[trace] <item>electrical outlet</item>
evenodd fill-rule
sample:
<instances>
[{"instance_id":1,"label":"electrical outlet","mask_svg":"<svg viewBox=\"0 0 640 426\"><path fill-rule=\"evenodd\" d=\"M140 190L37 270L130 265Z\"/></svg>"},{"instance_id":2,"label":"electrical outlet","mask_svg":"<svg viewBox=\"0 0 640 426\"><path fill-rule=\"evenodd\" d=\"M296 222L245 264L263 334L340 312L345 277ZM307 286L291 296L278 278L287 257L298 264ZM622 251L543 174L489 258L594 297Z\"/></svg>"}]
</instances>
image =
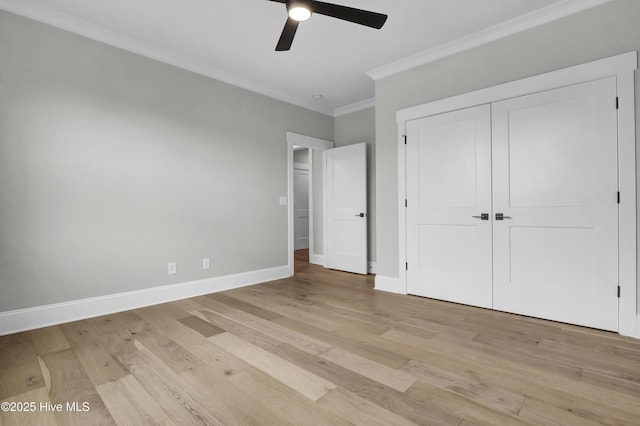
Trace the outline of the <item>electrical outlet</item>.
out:
<instances>
[{"instance_id":1,"label":"electrical outlet","mask_svg":"<svg viewBox=\"0 0 640 426\"><path fill-rule=\"evenodd\" d=\"M287 196L281 196L280 195L279 200L280 205L287 205Z\"/></svg>"},{"instance_id":2,"label":"electrical outlet","mask_svg":"<svg viewBox=\"0 0 640 426\"><path fill-rule=\"evenodd\" d=\"M210 269L211 265L210 260L210 258L203 258L202 261L202 268L205 269Z\"/></svg>"},{"instance_id":3,"label":"electrical outlet","mask_svg":"<svg viewBox=\"0 0 640 426\"><path fill-rule=\"evenodd\" d=\"M168 274L176 274L177 272L177 263L175 262L169 262L168 265Z\"/></svg>"}]
</instances>

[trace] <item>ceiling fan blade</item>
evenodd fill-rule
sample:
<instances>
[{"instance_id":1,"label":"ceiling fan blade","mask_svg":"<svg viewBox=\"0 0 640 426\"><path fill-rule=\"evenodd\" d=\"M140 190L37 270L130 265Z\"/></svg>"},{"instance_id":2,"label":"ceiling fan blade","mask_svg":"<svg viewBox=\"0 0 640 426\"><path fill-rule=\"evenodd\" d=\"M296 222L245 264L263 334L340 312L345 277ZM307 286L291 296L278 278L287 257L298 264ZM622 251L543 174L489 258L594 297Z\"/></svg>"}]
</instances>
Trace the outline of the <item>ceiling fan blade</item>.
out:
<instances>
[{"instance_id":1,"label":"ceiling fan blade","mask_svg":"<svg viewBox=\"0 0 640 426\"><path fill-rule=\"evenodd\" d=\"M276 47L275 51L286 51L290 50L299 22L290 18L288 18Z\"/></svg>"},{"instance_id":2,"label":"ceiling fan blade","mask_svg":"<svg viewBox=\"0 0 640 426\"><path fill-rule=\"evenodd\" d=\"M281 3L286 3L286 0L267 0L269 1Z\"/></svg>"},{"instance_id":3,"label":"ceiling fan blade","mask_svg":"<svg viewBox=\"0 0 640 426\"><path fill-rule=\"evenodd\" d=\"M383 26L387 19L387 15L369 11L318 1L312 1L313 12L316 13L359 24L373 28L379 29Z\"/></svg>"}]
</instances>

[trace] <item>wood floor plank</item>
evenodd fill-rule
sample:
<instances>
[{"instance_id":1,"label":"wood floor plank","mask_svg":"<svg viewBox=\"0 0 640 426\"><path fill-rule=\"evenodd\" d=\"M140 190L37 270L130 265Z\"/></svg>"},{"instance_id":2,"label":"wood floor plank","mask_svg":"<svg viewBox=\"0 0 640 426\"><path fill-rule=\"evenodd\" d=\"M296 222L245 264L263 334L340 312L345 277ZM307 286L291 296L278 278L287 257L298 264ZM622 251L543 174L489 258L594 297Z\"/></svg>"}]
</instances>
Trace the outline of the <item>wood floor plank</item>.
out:
<instances>
[{"instance_id":1,"label":"wood floor plank","mask_svg":"<svg viewBox=\"0 0 640 426\"><path fill-rule=\"evenodd\" d=\"M523 405L526 398L524 396L503 390L497 387L488 385L442 369L413 360L410 360L402 369L412 375L433 386L439 387L450 392L461 396L486 407L490 407L494 410L517 415Z\"/></svg>"},{"instance_id":2,"label":"wood floor plank","mask_svg":"<svg viewBox=\"0 0 640 426\"><path fill-rule=\"evenodd\" d=\"M546 404L531 398L525 402L519 416L524 419L529 420L539 425L564 426L585 426L606 424L599 421L595 421L585 417L590 415L587 413L573 412L569 410L564 410L552 405Z\"/></svg>"},{"instance_id":3,"label":"wood floor plank","mask_svg":"<svg viewBox=\"0 0 640 426\"><path fill-rule=\"evenodd\" d=\"M214 293L206 296L223 304L245 312L268 321L272 321L281 317L281 315L279 314L263 308L257 305L246 302L233 297L231 297L221 293Z\"/></svg>"},{"instance_id":4,"label":"wood floor plank","mask_svg":"<svg viewBox=\"0 0 640 426\"><path fill-rule=\"evenodd\" d=\"M352 424L351 416L340 416L332 407L326 408L309 400L290 388L282 384L270 376L254 368L251 368L229 376L229 380L240 389L258 399L262 400L275 411L281 414L284 423L295 425L329 425L344 426Z\"/></svg>"},{"instance_id":5,"label":"wood floor plank","mask_svg":"<svg viewBox=\"0 0 640 426\"><path fill-rule=\"evenodd\" d=\"M143 333L138 333L135 337L136 341L143 345L156 356L160 359L175 372L185 371L201 365L201 361L189 351L170 338L162 335L155 331L148 331Z\"/></svg>"},{"instance_id":6,"label":"wood floor plank","mask_svg":"<svg viewBox=\"0 0 640 426\"><path fill-rule=\"evenodd\" d=\"M228 333L224 333L209 338L210 341L261 371L267 374L313 401L317 401L329 391L337 386L336 385L301 368L256 346L251 344L232 334Z\"/></svg>"},{"instance_id":7,"label":"wood floor plank","mask_svg":"<svg viewBox=\"0 0 640 426\"><path fill-rule=\"evenodd\" d=\"M343 388L366 400L413 422L419 424L447 425L458 424L461 419L444 412L428 402L408 397L403 393L354 372L332 362L299 350L287 344L282 344L271 349L272 353L297 365L302 368Z\"/></svg>"},{"instance_id":8,"label":"wood floor plank","mask_svg":"<svg viewBox=\"0 0 640 426\"><path fill-rule=\"evenodd\" d=\"M215 300L211 299L207 301L202 300L201 304L206 304L207 309L238 323L253 329L260 333L290 344L310 353L317 354L330 350L332 346L312 337L310 337L272 322L234 308L231 308Z\"/></svg>"},{"instance_id":9,"label":"wood floor plank","mask_svg":"<svg viewBox=\"0 0 640 426\"><path fill-rule=\"evenodd\" d=\"M210 409L203 397L187 383L181 382L180 377L150 352L144 348L137 351L124 354L119 358L146 391L163 409L173 423L183 425L217 425L224 426L223 421L218 417L214 410Z\"/></svg>"},{"instance_id":10,"label":"wood floor plank","mask_svg":"<svg viewBox=\"0 0 640 426\"><path fill-rule=\"evenodd\" d=\"M417 379L415 376L401 370L394 369L348 352L337 347L319 355L323 358L348 369L354 372L390 387L391 388L403 392L413 385Z\"/></svg>"},{"instance_id":11,"label":"wood floor plank","mask_svg":"<svg viewBox=\"0 0 640 426\"><path fill-rule=\"evenodd\" d=\"M189 352L199 360L200 360L204 368L213 368L227 375L231 375L250 367L248 364L228 352L224 350L205 338L200 334L190 329L185 329L185 331L178 333L172 333L169 337L183 347L189 348Z\"/></svg>"},{"instance_id":12,"label":"wood floor plank","mask_svg":"<svg viewBox=\"0 0 640 426\"><path fill-rule=\"evenodd\" d=\"M204 337L210 337L214 335L219 334L225 331L204 320L197 316L191 315L190 316L183 318L178 319L178 321L185 326L190 328L202 335Z\"/></svg>"},{"instance_id":13,"label":"wood floor plank","mask_svg":"<svg viewBox=\"0 0 640 426\"><path fill-rule=\"evenodd\" d=\"M259 288L253 288L248 291L237 293L237 297L249 299L252 304L262 304L268 306L269 310L278 313L282 317L287 317L292 318L312 324L326 331L332 331L345 325L346 322L334 316L330 316L323 310L312 302L306 301L299 301L289 298L281 296L273 292L266 292ZM277 318L272 321L278 322Z\"/></svg>"},{"instance_id":14,"label":"wood floor plank","mask_svg":"<svg viewBox=\"0 0 640 426\"><path fill-rule=\"evenodd\" d=\"M450 392L419 379L412 387L407 390L406 394L414 398L431 402L445 412L462 419L465 419L479 425L530 425L534 424L520 417L516 414L496 410L475 402L455 392Z\"/></svg>"},{"instance_id":15,"label":"wood floor plank","mask_svg":"<svg viewBox=\"0 0 640 426\"><path fill-rule=\"evenodd\" d=\"M581 377L581 382L588 383L612 390L612 391L621 392L629 395L638 399L640 404L640 383L626 380L603 373L591 371L587 369L584 369Z\"/></svg>"},{"instance_id":16,"label":"wood floor plank","mask_svg":"<svg viewBox=\"0 0 640 426\"><path fill-rule=\"evenodd\" d=\"M62 325L61 328L73 351L75 357L79 359L95 386L104 383L126 376L128 372L110 352L107 345L103 344L101 339L112 332L112 327L107 326L97 321L84 320L77 322Z\"/></svg>"},{"instance_id":17,"label":"wood floor plank","mask_svg":"<svg viewBox=\"0 0 640 426\"><path fill-rule=\"evenodd\" d=\"M383 338L396 343L405 344L411 345L418 348L426 348L429 346L428 339L395 329L391 329L384 332L379 336ZM435 332L432 337L438 334Z\"/></svg>"},{"instance_id":18,"label":"wood floor plank","mask_svg":"<svg viewBox=\"0 0 640 426\"><path fill-rule=\"evenodd\" d=\"M331 391L318 402L323 407L348 420L352 423L359 426L386 426L390 425L399 426L410 426L416 424L367 400L339 387Z\"/></svg>"},{"instance_id":19,"label":"wood floor plank","mask_svg":"<svg viewBox=\"0 0 640 426\"><path fill-rule=\"evenodd\" d=\"M176 320L189 316L189 314L181 309L175 303L164 303L166 304L157 305L135 310L134 312L150 324L156 329L158 334L166 335L180 330L183 326Z\"/></svg>"},{"instance_id":20,"label":"wood floor plank","mask_svg":"<svg viewBox=\"0 0 640 426\"><path fill-rule=\"evenodd\" d=\"M52 326L30 331L37 354L43 354L49 352L53 352L70 348L71 347L68 341L62 332L59 326Z\"/></svg>"},{"instance_id":21,"label":"wood floor plank","mask_svg":"<svg viewBox=\"0 0 640 426\"><path fill-rule=\"evenodd\" d=\"M239 337L248 342L264 349L275 346L281 343L281 341L273 337L259 332L252 328L238 322L229 319L215 312L204 309L197 312L190 312L194 315L201 315L202 317L216 326Z\"/></svg>"},{"instance_id":22,"label":"wood floor plank","mask_svg":"<svg viewBox=\"0 0 640 426\"><path fill-rule=\"evenodd\" d=\"M385 349L367 344L367 342L363 342L344 337L335 332L328 332L312 325L289 318L283 318L275 320L280 324L316 338L334 346L339 346L353 353L392 368L399 368L410 359L406 357Z\"/></svg>"},{"instance_id":23,"label":"wood floor plank","mask_svg":"<svg viewBox=\"0 0 640 426\"><path fill-rule=\"evenodd\" d=\"M207 395L206 403L209 409L215 412L217 417L225 425L286 425L289 421L280 413L276 412L273 408L264 403L264 397L258 398L237 388L234 383L228 380L229 376L203 366L195 369L179 373L180 381L188 385L196 395Z\"/></svg>"},{"instance_id":24,"label":"wood floor plank","mask_svg":"<svg viewBox=\"0 0 640 426\"><path fill-rule=\"evenodd\" d=\"M115 421L120 426L133 425L151 425L168 424L169 417L133 376L129 375L122 378L97 386L96 388Z\"/></svg>"},{"instance_id":25,"label":"wood floor plank","mask_svg":"<svg viewBox=\"0 0 640 426\"><path fill-rule=\"evenodd\" d=\"M44 386L44 382L41 372L35 349L30 332L25 332L0 337L0 379L0 400L4 399L36 389Z\"/></svg>"},{"instance_id":26,"label":"wood floor plank","mask_svg":"<svg viewBox=\"0 0 640 426\"><path fill-rule=\"evenodd\" d=\"M47 374L51 377L50 396L51 402L55 404L62 404L65 408L61 411L55 413L58 423L65 425L115 425L115 421L108 410L79 360L72 349L63 350L40 355L44 365L48 370ZM77 404L74 408L70 409L68 404Z\"/></svg>"}]
</instances>

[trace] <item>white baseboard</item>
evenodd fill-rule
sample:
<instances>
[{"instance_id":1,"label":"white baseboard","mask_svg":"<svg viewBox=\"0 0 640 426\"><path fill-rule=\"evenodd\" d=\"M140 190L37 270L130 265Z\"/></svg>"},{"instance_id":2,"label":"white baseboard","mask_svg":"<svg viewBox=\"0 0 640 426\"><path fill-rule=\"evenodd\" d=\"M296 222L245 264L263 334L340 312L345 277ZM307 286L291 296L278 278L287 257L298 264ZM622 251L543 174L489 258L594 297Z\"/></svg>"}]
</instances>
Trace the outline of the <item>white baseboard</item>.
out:
<instances>
[{"instance_id":1,"label":"white baseboard","mask_svg":"<svg viewBox=\"0 0 640 426\"><path fill-rule=\"evenodd\" d=\"M635 337L638 339L640 339L640 313L638 316L637 314L636 324Z\"/></svg>"},{"instance_id":2,"label":"white baseboard","mask_svg":"<svg viewBox=\"0 0 640 426\"><path fill-rule=\"evenodd\" d=\"M314 254L310 254L310 258L309 262L312 264L321 265L319 266L324 266L324 262L325 258L324 255Z\"/></svg>"},{"instance_id":3,"label":"white baseboard","mask_svg":"<svg viewBox=\"0 0 640 426\"><path fill-rule=\"evenodd\" d=\"M391 277L379 275L377 275L375 279L375 290L377 290L394 293L407 295L406 286L400 282L399 278L395 277Z\"/></svg>"},{"instance_id":4,"label":"white baseboard","mask_svg":"<svg viewBox=\"0 0 640 426\"><path fill-rule=\"evenodd\" d=\"M255 284L290 277L289 266L271 268L218 277L163 286L59 303L4 312L0 312L0 336L83 319L154 305Z\"/></svg>"},{"instance_id":5,"label":"white baseboard","mask_svg":"<svg viewBox=\"0 0 640 426\"><path fill-rule=\"evenodd\" d=\"M368 264L368 273L371 274L377 274L377 262L373 261L369 261Z\"/></svg>"}]
</instances>

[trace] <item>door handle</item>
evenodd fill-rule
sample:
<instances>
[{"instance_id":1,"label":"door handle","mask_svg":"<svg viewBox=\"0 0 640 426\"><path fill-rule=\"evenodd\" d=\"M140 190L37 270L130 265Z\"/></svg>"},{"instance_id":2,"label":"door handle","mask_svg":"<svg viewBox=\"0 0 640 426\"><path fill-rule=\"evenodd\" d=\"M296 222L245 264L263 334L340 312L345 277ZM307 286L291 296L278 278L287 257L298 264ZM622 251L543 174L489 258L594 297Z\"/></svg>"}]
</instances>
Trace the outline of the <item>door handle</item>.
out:
<instances>
[{"instance_id":1,"label":"door handle","mask_svg":"<svg viewBox=\"0 0 640 426\"><path fill-rule=\"evenodd\" d=\"M502 213L496 213L495 216L495 220L497 221L501 221L505 219L512 219L512 217L508 216L504 216L504 214Z\"/></svg>"},{"instance_id":2,"label":"door handle","mask_svg":"<svg viewBox=\"0 0 640 426\"><path fill-rule=\"evenodd\" d=\"M484 220L489 220L489 214L487 213L481 213L481 215L473 216L472 217L477 219Z\"/></svg>"},{"instance_id":3,"label":"door handle","mask_svg":"<svg viewBox=\"0 0 640 426\"><path fill-rule=\"evenodd\" d=\"M366 213L358 213L360 214L356 214L355 217L366 217Z\"/></svg>"}]
</instances>

